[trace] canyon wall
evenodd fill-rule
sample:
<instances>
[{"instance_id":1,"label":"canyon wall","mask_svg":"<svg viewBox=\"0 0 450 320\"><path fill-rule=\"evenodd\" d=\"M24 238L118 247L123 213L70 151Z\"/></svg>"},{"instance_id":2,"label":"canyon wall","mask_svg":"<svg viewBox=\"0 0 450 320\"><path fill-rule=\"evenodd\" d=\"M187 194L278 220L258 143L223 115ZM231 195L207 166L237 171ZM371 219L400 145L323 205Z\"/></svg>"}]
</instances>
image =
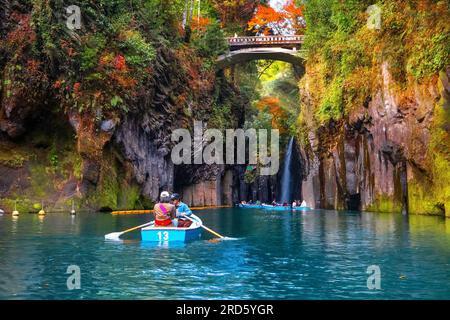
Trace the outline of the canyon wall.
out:
<instances>
[{"instance_id":1,"label":"canyon wall","mask_svg":"<svg viewBox=\"0 0 450 320\"><path fill-rule=\"evenodd\" d=\"M337 122L331 121L315 130L311 130L303 141L302 152L305 159L307 173L302 187L304 199L316 208L366 210L370 211L445 215L450 216L449 171L450 150L448 142L450 101L449 68L427 83L419 84L409 87L406 92L398 89L397 85L392 79L387 63L383 63L380 70L380 86L361 107L351 111L347 118ZM307 79L305 79L303 101L307 110L309 100Z\"/></svg>"}]
</instances>

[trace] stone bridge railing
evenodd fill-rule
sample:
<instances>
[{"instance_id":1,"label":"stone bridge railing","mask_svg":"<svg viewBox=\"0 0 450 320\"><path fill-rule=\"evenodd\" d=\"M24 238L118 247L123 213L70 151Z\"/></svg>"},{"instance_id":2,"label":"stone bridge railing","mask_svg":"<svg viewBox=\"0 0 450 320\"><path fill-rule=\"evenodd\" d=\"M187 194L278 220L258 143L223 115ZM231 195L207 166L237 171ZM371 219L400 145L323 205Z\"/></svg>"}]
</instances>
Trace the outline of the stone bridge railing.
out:
<instances>
[{"instance_id":1,"label":"stone bridge railing","mask_svg":"<svg viewBox=\"0 0 450 320\"><path fill-rule=\"evenodd\" d=\"M277 36L260 36L238 37L234 37L228 38L228 42L231 48L250 47L257 47L272 46L276 45L281 46L289 46L294 47L303 44L304 40L304 35L281 36Z\"/></svg>"}]
</instances>

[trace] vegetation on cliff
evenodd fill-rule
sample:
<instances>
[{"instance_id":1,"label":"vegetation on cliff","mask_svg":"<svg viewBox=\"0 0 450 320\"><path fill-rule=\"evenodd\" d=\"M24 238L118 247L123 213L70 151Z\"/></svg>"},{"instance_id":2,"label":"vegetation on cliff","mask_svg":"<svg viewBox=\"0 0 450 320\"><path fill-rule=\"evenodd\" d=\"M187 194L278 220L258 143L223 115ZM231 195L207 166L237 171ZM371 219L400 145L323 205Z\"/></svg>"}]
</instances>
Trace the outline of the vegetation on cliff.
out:
<instances>
[{"instance_id":1,"label":"vegetation on cliff","mask_svg":"<svg viewBox=\"0 0 450 320\"><path fill-rule=\"evenodd\" d=\"M306 74L300 85L302 93L302 112L298 120L300 138L305 146L309 145L308 132L331 126L341 128L341 134L356 121L362 121L367 126L376 126L368 108L381 91L384 98L393 100L398 109L398 123L406 117L406 129L413 130L395 138L399 140L408 164L408 188L410 212L440 214L444 211L450 212L449 172L450 164L449 150L450 146L448 97L443 84L448 81L446 71L450 61L450 17L448 1L419 0L409 1L366 1L362 0L340 1L311 0L305 1L306 37L305 48L307 52ZM370 208L377 211L399 211L392 195L379 194ZM379 26L367 23L374 11L368 11L369 6L374 4L378 7L375 12L380 14ZM427 114L435 117L425 128L420 127ZM393 107L391 100L384 102L386 110ZM417 118L417 122L409 121L408 117ZM437 96L442 98L439 102L433 101ZM384 127L385 132L396 128Z\"/></svg>"},{"instance_id":2,"label":"vegetation on cliff","mask_svg":"<svg viewBox=\"0 0 450 320\"><path fill-rule=\"evenodd\" d=\"M94 183L95 188L83 204L93 208L141 207L146 200L139 197L140 190L130 176L130 167L125 165L125 172L120 173L118 167L124 167L124 158L118 166L110 158L108 149L115 129L128 114L141 112L144 105L154 109L155 116L186 118L197 116L202 120L212 117L212 121L219 122L230 118L231 111L239 101L233 98L238 92L228 91L230 100L220 95L221 81L215 86L214 62L217 55L227 49L219 18L225 14L227 20L238 20L243 6L252 12L257 3L248 1L224 4L212 1L203 3L201 8L192 7L193 2L182 0L138 0L64 1L14 1L2 0L0 39L0 129L3 135L0 143L2 148L11 151L1 155L0 164L31 178L34 182L32 172L48 172L44 180L41 174L36 184L52 188L43 192L27 184L22 186L7 180L1 195L9 210L15 199L27 204L42 198L53 204L75 196L64 191L70 187L77 197L86 195L85 182ZM81 10L81 29L68 28L66 10L71 5L77 5ZM62 122L61 126L48 123L43 128L39 124L48 114L55 115L48 118ZM46 143L23 143L39 134ZM161 84L168 81L180 88L171 92ZM165 96L170 100L170 108L155 103ZM51 174L64 167L70 174L64 177ZM54 137L70 137L61 144ZM30 163L39 153L43 153L41 160ZM64 164L69 159L74 159L69 167ZM62 153L67 149L72 150L70 155ZM166 73L170 64L171 75ZM205 101L204 96L212 97Z\"/></svg>"}]
</instances>

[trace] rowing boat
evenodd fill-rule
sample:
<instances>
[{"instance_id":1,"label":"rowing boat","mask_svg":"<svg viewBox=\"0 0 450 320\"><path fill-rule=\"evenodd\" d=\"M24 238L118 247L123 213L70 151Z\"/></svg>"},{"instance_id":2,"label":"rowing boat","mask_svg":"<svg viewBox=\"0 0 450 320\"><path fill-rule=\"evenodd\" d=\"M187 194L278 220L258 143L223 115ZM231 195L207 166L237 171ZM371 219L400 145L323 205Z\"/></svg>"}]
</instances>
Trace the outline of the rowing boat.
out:
<instances>
[{"instance_id":1,"label":"rowing boat","mask_svg":"<svg viewBox=\"0 0 450 320\"><path fill-rule=\"evenodd\" d=\"M187 242L196 240L200 239L201 235L201 230L203 223L199 217L192 215L191 217L194 221L191 226L187 228L165 227L155 227L154 222L148 227L141 229L141 237L143 242L162 242L166 243L177 242Z\"/></svg>"},{"instance_id":2,"label":"rowing boat","mask_svg":"<svg viewBox=\"0 0 450 320\"><path fill-rule=\"evenodd\" d=\"M262 205L263 209L267 210L276 211L290 211L293 209L289 206L278 206L266 205Z\"/></svg>"}]
</instances>

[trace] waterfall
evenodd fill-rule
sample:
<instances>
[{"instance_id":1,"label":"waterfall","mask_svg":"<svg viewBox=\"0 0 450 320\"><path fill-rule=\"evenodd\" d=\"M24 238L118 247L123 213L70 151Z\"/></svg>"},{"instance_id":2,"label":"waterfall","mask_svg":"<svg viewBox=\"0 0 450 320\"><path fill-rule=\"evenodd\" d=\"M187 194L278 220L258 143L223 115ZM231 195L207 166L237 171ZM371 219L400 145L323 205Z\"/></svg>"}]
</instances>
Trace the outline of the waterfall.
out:
<instances>
[{"instance_id":1,"label":"waterfall","mask_svg":"<svg viewBox=\"0 0 450 320\"><path fill-rule=\"evenodd\" d=\"M295 138L291 137L288 146L284 162L284 167L281 180L281 193L280 202L283 203L288 202L286 203L291 204L293 199L291 199L292 195L292 181L293 183L291 171L293 154L294 143L294 139Z\"/></svg>"}]
</instances>

